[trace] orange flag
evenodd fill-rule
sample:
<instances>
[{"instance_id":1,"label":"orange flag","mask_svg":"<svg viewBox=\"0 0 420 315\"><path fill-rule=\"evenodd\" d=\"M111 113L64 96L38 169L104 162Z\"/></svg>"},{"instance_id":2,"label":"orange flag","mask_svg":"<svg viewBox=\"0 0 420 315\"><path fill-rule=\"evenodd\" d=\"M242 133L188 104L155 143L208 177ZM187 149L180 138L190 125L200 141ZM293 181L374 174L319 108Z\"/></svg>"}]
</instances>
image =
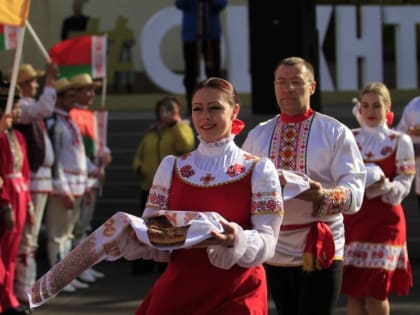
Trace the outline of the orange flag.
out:
<instances>
[{"instance_id":1,"label":"orange flag","mask_svg":"<svg viewBox=\"0 0 420 315\"><path fill-rule=\"evenodd\" d=\"M0 23L13 26L25 26L26 21L29 13L30 0L0 0Z\"/></svg>"}]
</instances>

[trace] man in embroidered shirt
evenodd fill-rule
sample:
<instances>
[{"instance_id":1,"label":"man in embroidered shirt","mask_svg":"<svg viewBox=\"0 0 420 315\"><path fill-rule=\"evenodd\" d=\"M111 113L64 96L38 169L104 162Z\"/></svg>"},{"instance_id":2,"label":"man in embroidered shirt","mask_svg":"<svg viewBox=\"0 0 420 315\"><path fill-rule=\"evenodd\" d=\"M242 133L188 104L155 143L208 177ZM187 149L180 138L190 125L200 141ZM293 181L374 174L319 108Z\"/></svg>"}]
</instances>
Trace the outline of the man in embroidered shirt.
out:
<instances>
[{"instance_id":1,"label":"man in embroidered shirt","mask_svg":"<svg viewBox=\"0 0 420 315\"><path fill-rule=\"evenodd\" d=\"M74 105L75 90L66 78L61 78L55 82L55 86L57 93L57 102L53 117L47 120L48 129L53 143L55 158L53 169L53 193L50 198L47 207L46 215L48 259L51 267L61 260L70 252L72 243L74 226L80 214L82 197L90 193L87 184L87 160L80 131L75 123L70 117L69 112ZM64 292L74 292L76 289L88 287L88 285L77 280L74 280L64 288Z\"/></svg>"},{"instance_id":2,"label":"man in embroidered shirt","mask_svg":"<svg viewBox=\"0 0 420 315\"><path fill-rule=\"evenodd\" d=\"M75 224L73 245L76 246L83 240L92 229L91 222L93 218L98 191L105 179L105 167L111 162L112 158L110 149L106 146L102 152L98 152L96 145L98 140L96 115L94 111L89 108L93 103L95 96L95 90L102 84L93 80L89 74L81 74L71 77L70 82L76 91L75 96L76 105L70 112L71 117L80 130L85 148L85 152L88 159L89 167L88 171L89 173L88 184L93 192L88 198L84 197L82 201L82 206L79 219ZM103 274L89 267L79 278L86 282L93 282L98 278L104 277Z\"/></svg>"},{"instance_id":3,"label":"man in embroidered shirt","mask_svg":"<svg viewBox=\"0 0 420 315\"><path fill-rule=\"evenodd\" d=\"M315 92L316 84L312 65L302 58L291 57L282 60L275 70L274 85L276 97L281 113L251 130L243 145L243 149L259 156L267 156L274 162L277 168L306 174L310 179L310 188L293 199L285 202L285 213L278 240L275 256L267 262L267 276L272 296L279 314L333 314L340 290L344 241L344 229L342 213L355 213L361 206L365 183L366 171L354 137L348 128L333 118L313 111L310 106L310 96Z\"/></svg>"}]
</instances>

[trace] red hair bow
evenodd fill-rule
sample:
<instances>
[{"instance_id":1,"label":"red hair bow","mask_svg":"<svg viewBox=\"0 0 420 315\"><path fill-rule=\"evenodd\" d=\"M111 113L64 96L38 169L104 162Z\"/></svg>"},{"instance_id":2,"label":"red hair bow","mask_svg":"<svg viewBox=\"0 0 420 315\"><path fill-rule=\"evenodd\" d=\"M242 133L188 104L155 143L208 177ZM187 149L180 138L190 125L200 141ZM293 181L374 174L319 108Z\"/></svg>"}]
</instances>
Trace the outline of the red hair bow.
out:
<instances>
[{"instance_id":1,"label":"red hair bow","mask_svg":"<svg viewBox=\"0 0 420 315\"><path fill-rule=\"evenodd\" d=\"M231 132L233 135L237 135L242 131L245 126L245 124L242 120L238 119L234 119L232 122Z\"/></svg>"}]
</instances>

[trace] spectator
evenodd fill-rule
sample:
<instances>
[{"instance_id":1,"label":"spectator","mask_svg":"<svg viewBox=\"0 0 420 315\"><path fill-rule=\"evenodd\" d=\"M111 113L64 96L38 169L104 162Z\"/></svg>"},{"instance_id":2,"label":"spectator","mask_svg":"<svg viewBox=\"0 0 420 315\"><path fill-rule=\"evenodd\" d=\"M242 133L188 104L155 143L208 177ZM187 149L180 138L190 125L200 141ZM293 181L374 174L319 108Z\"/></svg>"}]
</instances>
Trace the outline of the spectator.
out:
<instances>
[{"instance_id":1,"label":"spectator","mask_svg":"<svg viewBox=\"0 0 420 315\"><path fill-rule=\"evenodd\" d=\"M155 173L159 165L165 156L170 155L180 156L191 151L194 147L194 134L189 122L181 119L182 104L177 98L170 96L165 96L157 101L155 108L156 123L152 124L143 136L134 154L133 163L134 170L140 179L140 193L141 209L140 216L143 212ZM153 266L149 261L138 260L133 263L133 273L145 271Z\"/></svg>"},{"instance_id":2,"label":"spectator","mask_svg":"<svg viewBox=\"0 0 420 315\"><path fill-rule=\"evenodd\" d=\"M221 44L220 46L221 33L220 12L227 6L227 0L175 0L175 7L181 10L183 14L182 23L182 32L183 52L185 72L184 75L184 84L186 91L187 111L191 114L191 97L200 75L200 67L201 55L203 56L205 67L205 73L207 77L221 77Z\"/></svg>"},{"instance_id":3,"label":"spectator","mask_svg":"<svg viewBox=\"0 0 420 315\"><path fill-rule=\"evenodd\" d=\"M89 19L89 16L83 15L83 6L87 0L73 0L73 15L68 17L63 20L61 31L61 41L75 36L71 32L82 32L86 30Z\"/></svg>"}]
</instances>

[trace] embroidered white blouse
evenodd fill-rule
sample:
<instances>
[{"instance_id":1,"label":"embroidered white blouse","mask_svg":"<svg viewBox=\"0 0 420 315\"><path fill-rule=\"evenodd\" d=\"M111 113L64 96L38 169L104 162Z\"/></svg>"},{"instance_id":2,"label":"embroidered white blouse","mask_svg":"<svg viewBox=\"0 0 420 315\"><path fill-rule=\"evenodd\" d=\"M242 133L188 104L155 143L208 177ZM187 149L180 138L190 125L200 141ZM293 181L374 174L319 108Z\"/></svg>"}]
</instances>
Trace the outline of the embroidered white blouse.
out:
<instances>
[{"instance_id":1,"label":"embroidered white blouse","mask_svg":"<svg viewBox=\"0 0 420 315\"><path fill-rule=\"evenodd\" d=\"M83 144L83 140L76 124L71 119L68 113L60 109L56 108L56 121L54 126L49 126L49 128L54 128L54 137L53 144L55 152L54 173L53 183L54 193L59 195L64 194L80 197L85 193L88 188L87 183L87 166L88 164Z\"/></svg>"},{"instance_id":2,"label":"embroidered white blouse","mask_svg":"<svg viewBox=\"0 0 420 315\"><path fill-rule=\"evenodd\" d=\"M373 128L365 127L353 130L354 134L367 168L367 183L375 182L372 178L376 179L384 176L382 170L373 163L387 158L395 153L396 155L396 162L397 176L391 181L386 177L385 183L381 188L370 185L366 187L366 194L367 198L372 198L380 196L383 202L391 204L400 204L410 191L415 172L415 165L413 145L409 136L403 133L389 129L385 122Z\"/></svg>"},{"instance_id":3,"label":"embroidered white blouse","mask_svg":"<svg viewBox=\"0 0 420 315\"><path fill-rule=\"evenodd\" d=\"M420 97L415 97L406 105L404 109L400 120L396 128L398 131L402 132L407 133L410 128L420 128ZM414 145L415 153L416 168L416 172L415 179L416 183L415 187L417 195L420 195L420 136L412 135L411 139Z\"/></svg>"},{"instance_id":4,"label":"embroidered white blouse","mask_svg":"<svg viewBox=\"0 0 420 315\"><path fill-rule=\"evenodd\" d=\"M30 97L23 97L20 99L21 109L21 122L25 124L31 123L32 121L41 120L51 116L55 107L56 97L56 92L54 88L50 87L45 87L43 92L38 100ZM54 154L52 144L46 131L47 130L43 130L43 135L45 146L45 155L43 163L36 173L31 172L31 191L36 192L47 193L52 191L52 182L51 169L54 159Z\"/></svg>"},{"instance_id":5,"label":"embroidered white blouse","mask_svg":"<svg viewBox=\"0 0 420 315\"><path fill-rule=\"evenodd\" d=\"M308 202L296 198L285 201L285 213L283 225L306 225L312 222L321 221L329 225L335 241L335 259L342 259L344 247L344 227L342 213L354 213L359 210L363 199L366 175L366 169L354 138L349 128L333 118L326 115L315 112L311 115L296 122L285 122L278 115L265 122L261 123L250 131L243 145L243 149L258 156L264 156L269 157L279 169L302 172L308 175L311 179L321 183L328 195L324 199L317 217L315 216L312 202ZM272 265L291 266L298 266L303 264L303 252L310 227L304 227L286 231L280 231L275 256L267 262Z\"/></svg>"},{"instance_id":6,"label":"embroidered white blouse","mask_svg":"<svg viewBox=\"0 0 420 315\"><path fill-rule=\"evenodd\" d=\"M255 266L265 261L273 256L283 214L283 201L281 195L281 188L277 172L272 162L265 157L257 161L251 175L252 195L252 209L249 209L253 229L245 230L239 225L233 222L235 233L235 242L233 247L214 245L207 248L209 260L214 266L227 269L237 264L243 267ZM182 157L167 156L161 163L156 173L143 217L148 217L157 209L167 209L174 165L180 173L187 171L186 165L191 166L194 171L194 176L184 177L186 181L198 186L215 185L222 183L237 181L240 177L245 176L254 165L255 157L240 149L234 142L232 137L213 143L201 142L196 150ZM146 259L151 258L160 261L169 260L170 253L142 246L140 256ZM245 168L243 172L238 172L229 176L227 170L234 164L241 165ZM151 198L156 194L160 198Z\"/></svg>"}]
</instances>

